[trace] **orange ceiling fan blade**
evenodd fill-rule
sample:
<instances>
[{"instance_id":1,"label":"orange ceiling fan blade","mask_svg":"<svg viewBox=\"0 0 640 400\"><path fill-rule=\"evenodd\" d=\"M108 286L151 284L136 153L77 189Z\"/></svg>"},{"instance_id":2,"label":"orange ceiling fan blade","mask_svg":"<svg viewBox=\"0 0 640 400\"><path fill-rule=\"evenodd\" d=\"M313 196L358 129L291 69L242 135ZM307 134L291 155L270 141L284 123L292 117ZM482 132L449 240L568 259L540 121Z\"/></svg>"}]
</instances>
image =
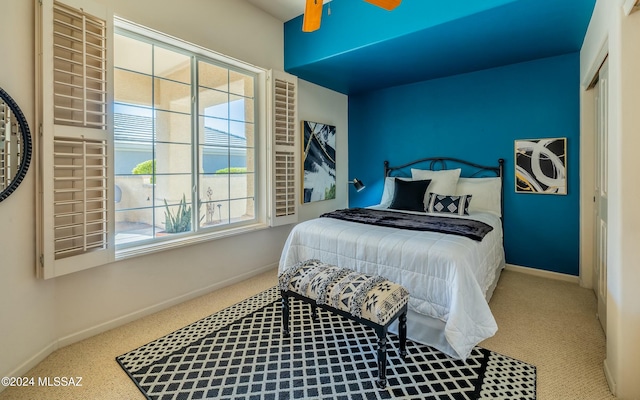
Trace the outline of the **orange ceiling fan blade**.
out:
<instances>
[{"instance_id":1,"label":"orange ceiling fan blade","mask_svg":"<svg viewBox=\"0 0 640 400\"><path fill-rule=\"evenodd\" d=\"M382 8L387 10L390 11L394 9L398 6L399 6L402 0L363 0L365 1Z\"/></svg>"},{"instance_id":2,"label":"orange ceiling fan blade","mask_svg":"<svg viewBox=\"0 0 640 400\"><path fill-rule=\"evenodd\" d=\"M306 0L306 4L303 19L302 32L312 32L319 29L321 21L323 6L323 0Z\"/></svg>"}]
</instances>

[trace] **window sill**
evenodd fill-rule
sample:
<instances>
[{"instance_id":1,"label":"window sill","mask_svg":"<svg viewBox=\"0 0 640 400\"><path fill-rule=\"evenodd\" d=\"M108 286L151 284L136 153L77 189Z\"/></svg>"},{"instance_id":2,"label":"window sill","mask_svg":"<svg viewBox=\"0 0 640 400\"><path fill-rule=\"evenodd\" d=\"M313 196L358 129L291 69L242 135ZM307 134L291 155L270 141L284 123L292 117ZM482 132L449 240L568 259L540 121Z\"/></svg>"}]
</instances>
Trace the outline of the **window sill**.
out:
<instances>
[{"instance_id":1,"label":"window sill","mask_svg":"<svg viewBox=\"0 0 640 400\"><path fill-rule=\"evenodd\" d=\"M115 256L115 260L118 261L144 255L152 254L162 251L184 247L223 238L230 237L263 230L269 228L268 224L260 223L253 223L255 224L241 226L234 228L221 231L200 234L189 236L185 236L174 239L153 243L119 249L116 248Z\"/></svg>"}]
</instances>

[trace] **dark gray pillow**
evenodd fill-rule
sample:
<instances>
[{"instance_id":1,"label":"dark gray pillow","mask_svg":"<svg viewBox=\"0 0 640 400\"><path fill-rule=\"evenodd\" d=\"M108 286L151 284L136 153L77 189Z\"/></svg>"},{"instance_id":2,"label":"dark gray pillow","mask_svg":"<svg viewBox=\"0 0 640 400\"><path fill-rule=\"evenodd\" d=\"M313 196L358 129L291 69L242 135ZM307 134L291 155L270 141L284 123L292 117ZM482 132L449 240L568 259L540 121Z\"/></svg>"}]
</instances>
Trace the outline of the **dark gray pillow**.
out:
<instances>
[{"instance_id":1,"label":"dark gray pillow","mask_svg":"<svg viewBox=\"0 0 640 400\"><path fill-rule=\"evenodd\" d=\"M431 180L404 180L395 178L394 196L392 201L388 208L392 209L414 211L425 211L424 197Z\"/></svg>"}]
</instances>

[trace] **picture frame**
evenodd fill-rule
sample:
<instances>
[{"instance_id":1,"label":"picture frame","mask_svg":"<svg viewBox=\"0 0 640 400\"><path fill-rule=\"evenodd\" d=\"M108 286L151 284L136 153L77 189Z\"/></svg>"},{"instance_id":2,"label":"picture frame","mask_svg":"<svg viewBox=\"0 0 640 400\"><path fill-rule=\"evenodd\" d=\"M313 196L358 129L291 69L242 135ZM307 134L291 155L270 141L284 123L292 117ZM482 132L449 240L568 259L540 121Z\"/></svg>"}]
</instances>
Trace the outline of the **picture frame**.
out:
<instances>
[{"instance_id":1,"label":"picture frame","mask_svg":"<svg viewBox=\"0 0 640 400\"><path fill-rule=\"evenodd\" d=\"M515 193L526 193L567 195L567 137L559 138L525 139L515 140Z\"/></svg>"},{"instance_id":2,"label":"picture frame","mask_svg":"<svg viewBox=\"0 0 640 400\"><path fill-rule=\"evenodd\" d=\"M336 127L328 124L309 121L302 121L303 151L303 170L302 185L303 203L334 199L336 199Z\"/></svg>"}]
</instances>

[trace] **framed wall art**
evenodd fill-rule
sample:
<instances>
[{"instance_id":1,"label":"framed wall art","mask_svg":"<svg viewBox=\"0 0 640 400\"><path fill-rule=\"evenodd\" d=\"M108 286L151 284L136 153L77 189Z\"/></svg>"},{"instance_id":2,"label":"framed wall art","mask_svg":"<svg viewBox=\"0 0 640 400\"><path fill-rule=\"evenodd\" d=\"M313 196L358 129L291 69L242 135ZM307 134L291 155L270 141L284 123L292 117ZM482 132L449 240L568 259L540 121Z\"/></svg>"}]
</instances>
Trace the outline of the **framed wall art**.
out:
<instances>
[{"instance_id":1,"label":"framed wall art","mask_svg":"<svg viewBox=\"0 0 640 400\"><path fill-rule=\"evenodd\" d=\"M567 194L566 151L566 138L548 138L544 139L524 139L515 141L515 192L520 193L558 194L563 195Z\"/></svg>"},{"instance_id":2,"label":"framed wall art","mask_svg":"<svg viewBox=\"0 0 640 400\"><path fill-rule=\"evenodd\" d=\"M303 143L303 203L332 199L335 199L336 181L336 127L328 124L306 121L302 121Z\"/></svg>"}]
</instances>

